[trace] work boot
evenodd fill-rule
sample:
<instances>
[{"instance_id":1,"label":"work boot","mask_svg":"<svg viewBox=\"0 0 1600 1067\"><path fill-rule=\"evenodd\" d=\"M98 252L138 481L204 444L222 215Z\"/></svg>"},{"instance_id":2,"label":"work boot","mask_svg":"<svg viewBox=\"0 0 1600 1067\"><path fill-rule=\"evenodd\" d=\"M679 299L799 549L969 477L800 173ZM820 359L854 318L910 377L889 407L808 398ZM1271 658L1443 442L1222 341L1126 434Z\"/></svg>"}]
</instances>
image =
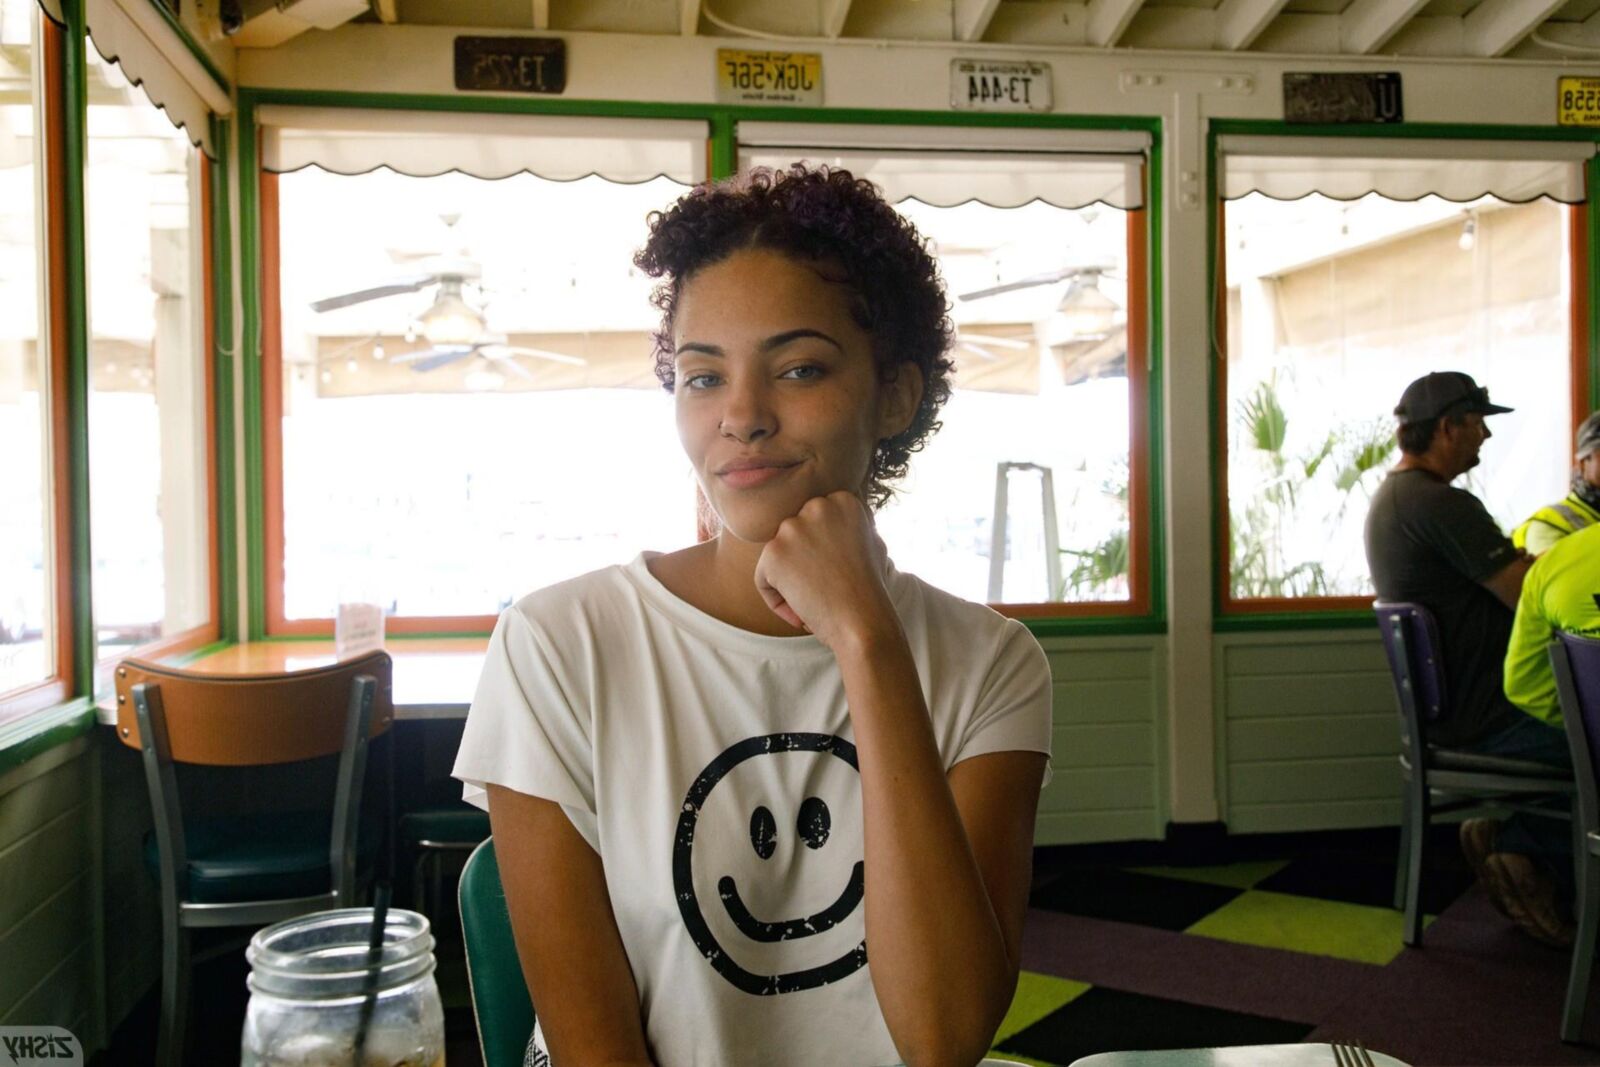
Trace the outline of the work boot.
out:
<instances>
[{"instance_id":1,"label":"work boot","mask_svg":"<svg viewBox=\"0 0 1600 1067\"><path fill-rule=\"evenodd\" d=\"M1498 891L1514 924L1527 935L1544 944L1557 948L1570 948L1575 940L1575 925L1560 913L1554 882L1527 856L1517 853L1493 852L1483 861L1491 897Z\"/></svg>"},{"instance_id":2,"label":"work boot","mask_svg":"<svg viewBox=\"0 0 1600 1067\"><path fill-rule=\"evenodd\" d=\"M1458 835L1461 848L1479 884L1483 886L1494 908L1503 916L1511 919L1512 915L1495 881L1486 874L1485 862L1494 850L1494 842L1503 820L1488 818L1472 818L1463 821L1459 827Z\"/></svg>"}]
</instances>

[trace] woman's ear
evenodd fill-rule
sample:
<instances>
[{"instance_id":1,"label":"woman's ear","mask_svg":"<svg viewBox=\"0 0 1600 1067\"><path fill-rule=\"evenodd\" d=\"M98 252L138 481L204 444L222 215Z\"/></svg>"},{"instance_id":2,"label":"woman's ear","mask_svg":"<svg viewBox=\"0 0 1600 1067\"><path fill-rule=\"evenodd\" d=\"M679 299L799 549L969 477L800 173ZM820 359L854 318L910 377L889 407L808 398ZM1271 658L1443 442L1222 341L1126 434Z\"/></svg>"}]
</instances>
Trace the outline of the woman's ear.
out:
<instances>
[{"instance_id":1,"label":"woman's ear","mask_svg":"<svg viewBox=\"0 0 1600 1067\"><path fill-rule=\"evenodd\" d=\"M921 370L913 361L903 361L898 365L895 378L880 383L878 432L877 436L881 440L896 436L910 427L920 405L923 393L924 379Z\"/></svg>"}]
</instances>

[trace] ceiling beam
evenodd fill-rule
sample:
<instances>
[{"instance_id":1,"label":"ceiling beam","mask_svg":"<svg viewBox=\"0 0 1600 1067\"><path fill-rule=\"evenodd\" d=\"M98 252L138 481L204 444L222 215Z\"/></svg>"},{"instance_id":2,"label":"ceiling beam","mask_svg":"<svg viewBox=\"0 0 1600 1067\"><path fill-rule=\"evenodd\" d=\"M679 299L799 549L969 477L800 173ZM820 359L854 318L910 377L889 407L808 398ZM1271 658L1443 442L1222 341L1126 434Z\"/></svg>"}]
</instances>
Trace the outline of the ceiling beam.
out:
<instances>
[{"instance_id":1,"label":"ceiling beam","mask_svg":"<svg viewBox=\"0 0 1600 1067\"><path fill-rule=\"evenodd\" d=\"M1565 0L1485 0L1466 14L1463 20L1465 50L1467 55L1491 57L1504 55L1564 4Z\"/></svg>"},{"instance_id":2,"label":"ceiling beam","mask_svg":"<svg viewBox=\"0 0 1600 1067\"><path fill-rule=\"evenodd\" d=\"M693 36L697 34L700 18L701 0L680 0L680 34L686 36Z\"/></svg>"},{"instance_id":3,"label":"ceiling beam","mask_svg":"<svg viewBox=\"0 0 1600 1067\"><path fill-rule=\"evenodd\" d=\"M822 9L822 32L824 36L831 38L838 38L842 33L851 5L851 0L823 0Z\"/></svg>"},{"instance_id":4,"label":"ceiling beam","mask_svg":"<svg viewBox=\"0 0 1600 1067\"><path fill-rule=\"evenodd\" d=\"M1354 0L1339 17L1339 46L1342 53L1363 55L1375 52L1380 48L1427 4L1428 0Z\"/></svg>"},{"instance_id":5,"label":"ceiling beam","mask_svg":"<svg viewBox=\"0 0 1600 1067\"><path fill-rule=\"evenodd\" d=\"M1216 36L1217 47L1231 52L1247 48L1285 6L1288 0L1224 0L1217 9Z\"/></svg>"},{"instance_id":6,"label":"ceiling beam","mask_svg":"<svg viewBox=\"0 0 1600 1067\"><path fill-rule=\"evenodd\" d=\"M1087 11L1086 42L1095 47L1109 47L1115 45L1122 36L1133 16L1141 6L1143 0L1090 0Z\"/></svg>"},{"instance_id":7,"label":"ceiling beam","mask_svg":"<svg viewBox=\"0 0 1600 1067\"><path fill-rule=\"evenodd\" d=\"M545 30L549 28L549 8L550 0L532 0L531 6L532 28L536 30Z\"/></svg>"},{"instance_id":8,"label":"ceiling beam","mask_svg":"<svg viewBox=\"0 0 1600 1067\"><path fill-rule=\"evenodd\" d=\"M954 0L953 11L955 40L968 42L982 40L999 4L999 0Z\"/></svg>"}]
</instances>

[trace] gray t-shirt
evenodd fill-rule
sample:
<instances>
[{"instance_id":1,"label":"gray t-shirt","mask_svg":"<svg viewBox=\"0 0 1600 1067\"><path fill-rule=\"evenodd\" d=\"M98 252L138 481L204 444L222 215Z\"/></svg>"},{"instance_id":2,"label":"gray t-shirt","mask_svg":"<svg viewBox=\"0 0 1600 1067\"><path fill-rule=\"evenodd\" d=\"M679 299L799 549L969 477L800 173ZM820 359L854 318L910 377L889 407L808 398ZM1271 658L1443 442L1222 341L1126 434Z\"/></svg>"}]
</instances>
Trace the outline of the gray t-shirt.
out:
<instances>
[{"instance_id":1,"label":"gray t-shirt","mask_svg":"<svg viewBox=\"0 0 1600 1067\"><path fill-rule=\"evenodd\" d=\"M1520 712L1503 697L1502 670L1514 613L1480 583L1516 559L1516 549L1474 494L1453 487L1429 471L1410 469L1391 472L1373 496L1365 527L1366 556L1379 599L1421 603L1434 613L1441 639L1449 712L1429 730L1433 743L1464 747L1516 722Z\"/></svg>"}]
</instances>

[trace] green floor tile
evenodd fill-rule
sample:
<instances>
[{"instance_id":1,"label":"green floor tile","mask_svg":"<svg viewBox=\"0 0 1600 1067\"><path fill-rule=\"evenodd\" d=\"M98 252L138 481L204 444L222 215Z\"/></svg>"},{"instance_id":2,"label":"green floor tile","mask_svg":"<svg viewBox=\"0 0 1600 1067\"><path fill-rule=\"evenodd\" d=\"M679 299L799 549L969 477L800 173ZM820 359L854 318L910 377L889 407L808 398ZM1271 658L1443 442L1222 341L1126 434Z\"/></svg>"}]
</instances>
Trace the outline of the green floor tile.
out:
<instances>
[{"instance_id":1,"label":"green floor tile","mask_svg":"<svg viewBox=\"0 0 1600 1067\"><path fill-rule=\"evenodd\" d=\"M1388 964L1402 949L1403 914L1390 909L1250 889L1190 927L1184 932L1243 944L1308 953L1379 965Z\"/></svg>"},{"instance_id":2,"label":"green floor tile","mask_svg":"<svg viewBox=\"0 0 1600 1067\"><path fill-rule=\"evenodd\" d=\"M1012 1003L991 1044L996 1045L1047 1016L1091 988L1087 983L1075 981L1024 970L1019 973L1017 988Z\"/></svg>"},{"instance_id":3,"label":"green floor tile","mask_svg":"<svg viewBox=\"0 0 1600 1067\"><path fill-rule=\"evenodd\" d=\"M1216 866L1131 868L1137 872L1148 875L1193 881L1232 888L1249 889L1261 880L1276 873L1287 865L1287 861L1255 861Z\"/></svg>"}]
</instances>

